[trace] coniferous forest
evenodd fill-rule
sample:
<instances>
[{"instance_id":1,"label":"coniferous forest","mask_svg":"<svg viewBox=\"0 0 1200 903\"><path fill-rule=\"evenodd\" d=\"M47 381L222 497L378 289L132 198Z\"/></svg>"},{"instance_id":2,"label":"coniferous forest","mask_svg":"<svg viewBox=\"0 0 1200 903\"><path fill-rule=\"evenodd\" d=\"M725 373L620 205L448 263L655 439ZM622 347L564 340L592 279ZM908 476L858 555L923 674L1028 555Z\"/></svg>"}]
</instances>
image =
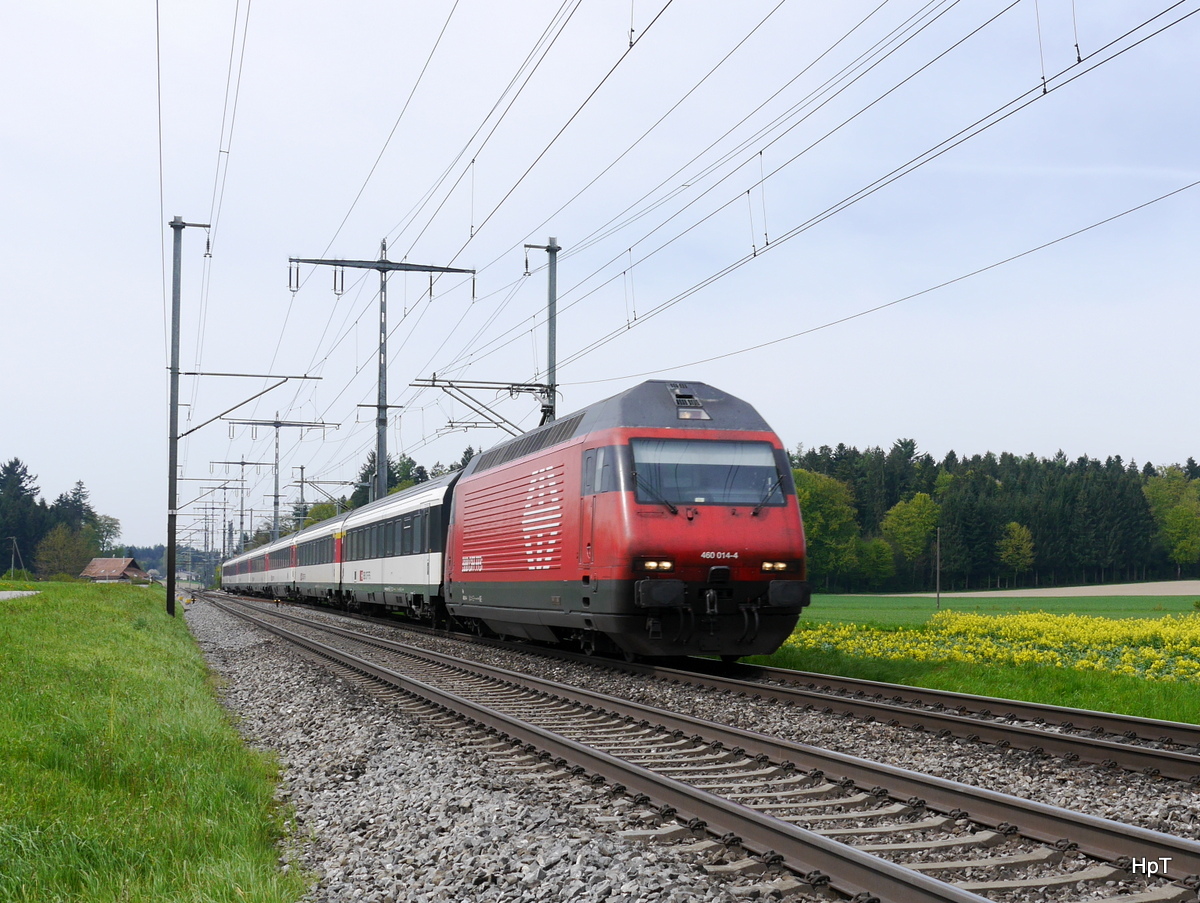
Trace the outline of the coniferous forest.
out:
<instances>
[{"instance_id":1,"label":"coniferous forest","mask_svg":"<svg viewBox=\"0 0 1200 903\"><path fill-rule=\"evenodd\" d=\"M1067 459L1061 452L1053 458L988 453L964 458L951 451L940 461L919 452L913 439L900 439L889 449L839 446L797 450L791 455L809 542L809 574L817 591L925 591L935 586L940 533L941 587L950 590L1125 582L1196 577L1200 571L1200 466L1190 457L1184 465L1126 464L1120 457Z\"/></svg>"}]
</instances>

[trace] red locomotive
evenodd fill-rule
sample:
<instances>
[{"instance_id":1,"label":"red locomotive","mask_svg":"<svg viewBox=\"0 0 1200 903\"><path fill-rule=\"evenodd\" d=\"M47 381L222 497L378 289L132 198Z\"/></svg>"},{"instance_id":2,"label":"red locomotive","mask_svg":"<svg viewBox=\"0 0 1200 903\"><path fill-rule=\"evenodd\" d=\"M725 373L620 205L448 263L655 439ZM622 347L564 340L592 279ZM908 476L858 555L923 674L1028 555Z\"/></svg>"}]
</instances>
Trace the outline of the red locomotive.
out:
<instances>
[{"instance_id":1,"label":"red locomotive","mask_svg":"<svg viewBox=\"0 0 1200 903\"><path fill-rule=\"evenodd\" d=\"M585 649L618 649L629 656L716 654L729 658L774 652L790 633L811 595L806 580L804 535L788 458L777 436L750 405L705 384L649 381L472 458L454 488L445 560L445 604L450 615L500 634L550 642L577 641Z\"/></svg>"}]
</instances>

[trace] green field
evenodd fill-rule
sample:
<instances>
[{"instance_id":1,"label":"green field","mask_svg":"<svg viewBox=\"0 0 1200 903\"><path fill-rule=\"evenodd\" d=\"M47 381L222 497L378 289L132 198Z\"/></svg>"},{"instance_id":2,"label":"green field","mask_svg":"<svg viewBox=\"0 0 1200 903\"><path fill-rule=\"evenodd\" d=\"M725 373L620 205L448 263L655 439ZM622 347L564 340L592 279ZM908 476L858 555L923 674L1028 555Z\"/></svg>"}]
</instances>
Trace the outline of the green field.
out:
<instances>
[{"instance_id":1,"label":"green field","mask_svg":"<svg viewBox=\"0 0 1200 903\"><path fill-rule=\"evenodd\" d=\"M891 653L872 656L848 654L833 641L814 648L785 647L773 656L753 659L756 663L857 678L1088 709L1118 712L1187 723L1200 723L1200 688L1194 680L1151 680L1125 674L1033 663L952 661L948 658L923 659L899 653L932 629L927 623L937 610L935 599L914 597L817 595L798 625L797 635L829 626L857 626L884 646L895 646ZM996 598L942 598L942 609L998 618L1039 612L1099 619L1163 619L1165 624L1198 611L1191 596ZM1195 656L1195 649L1152 648L1153 654ZM1147 647L1163 646L1157 639L1147 640Z\"/></svg>"},{"instance_id":2,"label":"green field","mask_svg":"<svg viewBox=\"0 0 1200 903\"><path fill-rule=\"evenodd\" d=\"M292 901L304 894L304 876L281 873L277 865L285 814L272 802L278 766L268 757L246 747L216 700L209 672L181 617L168 618L162 588L38 583L39 595L0 601L0 900L16 903L138 901L224 903ZM0 591L21 588L0 583Z\"/></svg>"},{"instance_id":3,"label":"green field","mask_svg":"<svg viewBox=\"0 0 1200 903\"><path fill-rule=\"evenodd\" d=\"M1071 597L1018 597L1002 598L989 596L974 598L941 598L941 609L996 615L1035 611L1057 614L1074 614L1112 618L1142 618L1194 612L1196 600L1190 596L1093 596ZM851 623L881 627L920 627L937 609L937 599L911 596L827 595L815 594L811 605L805 609L803 620L820 623Z\"/></svg>"}]
</instances>

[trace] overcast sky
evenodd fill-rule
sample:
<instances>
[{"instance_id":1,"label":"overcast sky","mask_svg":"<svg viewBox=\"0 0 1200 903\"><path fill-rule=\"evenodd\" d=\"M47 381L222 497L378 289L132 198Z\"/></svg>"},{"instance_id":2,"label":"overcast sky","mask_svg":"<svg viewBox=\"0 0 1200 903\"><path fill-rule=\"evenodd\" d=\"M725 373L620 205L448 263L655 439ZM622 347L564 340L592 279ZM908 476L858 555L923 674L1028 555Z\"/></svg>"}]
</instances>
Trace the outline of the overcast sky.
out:
<instances>
[{"instance_id":1,"label":"overcast sky","mask_svg":"<svg viewBox=\"0 0 1200 903\"><path fill-rule=\"evenodd\" d=\"M183 232L182 370L322 377L289 383L234 411L231 418L326 422L328 430L281 430L281 491L294 502L301 464L308 480L352 480L374 443L378 273L348 271L339 296L329 268L301 267L299 292L289 292L288 256L375 259L385 237L393 260L477 269L477 278L429 276L397 274L389 279L391 446L429 467L507 438L499 430L450 430L475 416L438 390L409 387L431 376L521 382L545 379L546 253L521 247L559 240L559 411L563 414L651 377L705 381L754 403L788 445L883 445L911 436L925 452L1091 455L1165 464L1197 456L1198 239L1200 2L1071 0L816 3L799 0L531 0L518 4L474 0L160 3L141 2L4 4L0 250L4 263L0 459L21 458L49 502L82 479L97 510L121 520L125 542L147 546L165 540L170 218L214 225ZM239 472L215 461L273 461L273 431L215 422L182 441L181 503ZM269 386L263 378L184 377L181 431L189 430ZM204 507L224 503L236 519L238 493L215 490L182 514L183 540L201 544ZM259 518L270 511L271 467L248 467L246 505ZM525 428L538 423L534 399L479 394Z\"/></svg>"}]
</instances>

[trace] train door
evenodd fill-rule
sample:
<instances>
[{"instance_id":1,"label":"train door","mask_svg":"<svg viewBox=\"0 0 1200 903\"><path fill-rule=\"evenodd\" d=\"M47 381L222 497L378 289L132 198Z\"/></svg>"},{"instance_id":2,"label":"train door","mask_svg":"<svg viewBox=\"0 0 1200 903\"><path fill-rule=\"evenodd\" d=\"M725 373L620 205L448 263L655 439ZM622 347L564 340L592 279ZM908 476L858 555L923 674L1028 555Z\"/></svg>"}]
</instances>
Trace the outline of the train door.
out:
<instances>
[{"instance_id":1,"label":"train door","mask_svg":"<svg viewBox=\"0 0 1200 903\"><path fill-rule=\"evenodd\" d=\"M579 542L579 562L582 571L589 571L594 561L595 554L593 542L594 518L596 500L597 478L602 469L601 462L606 449L602 448L593 448L584 450L583 470L581 484L581 492Z\"/></svg>"}]
</instances>

